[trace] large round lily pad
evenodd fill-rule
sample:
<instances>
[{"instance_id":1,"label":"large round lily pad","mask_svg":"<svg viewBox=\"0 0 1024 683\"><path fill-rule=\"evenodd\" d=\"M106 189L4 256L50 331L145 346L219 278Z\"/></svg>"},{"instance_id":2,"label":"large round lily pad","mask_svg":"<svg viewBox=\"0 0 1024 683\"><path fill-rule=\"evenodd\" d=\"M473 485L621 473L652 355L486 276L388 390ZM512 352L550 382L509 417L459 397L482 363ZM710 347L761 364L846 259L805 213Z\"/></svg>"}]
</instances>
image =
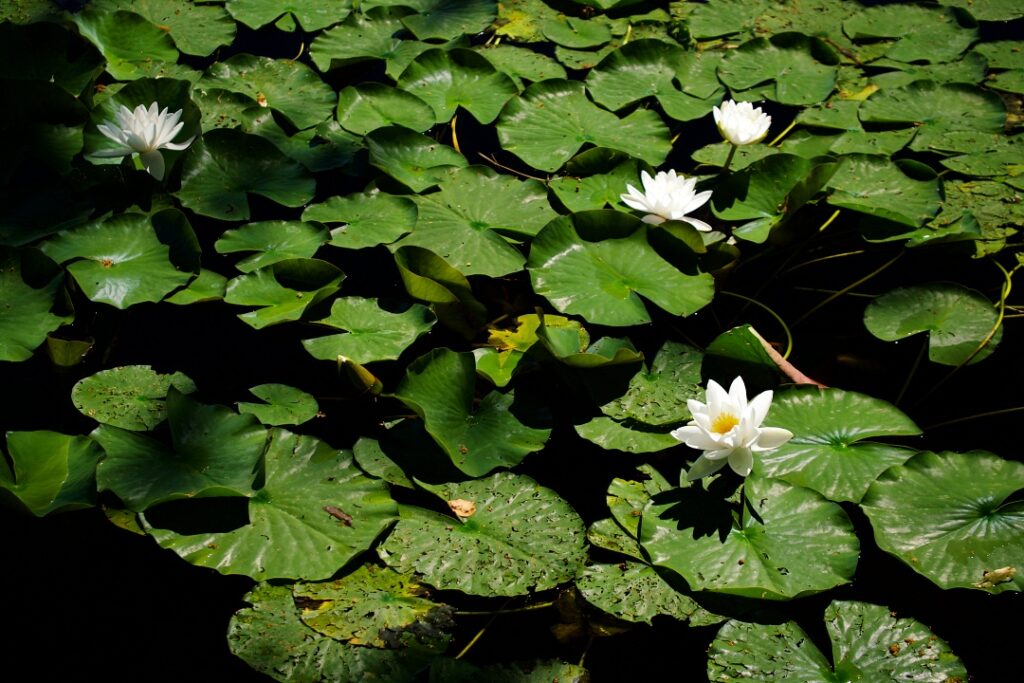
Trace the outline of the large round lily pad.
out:
<instances>
[{"instance_id":1,"label":"large round lily pad","mask_svg":"<svg viewBox=\"0 0 1024 683\"><path fill-rule=\"evenodd\" d=\"M774 480L749 477L744 483L747 499L764 522L759 522L746 511L742 527L736 527L725 508L715 507L705 510L700 520L692 519L692 506L700 501L699 484L656 495L642 512L639 540L654 565L668 568L682 575L694 590L703 590L766 599L782 600L824 591L852 580L859 553L859 542L850 521L840 506L824 499L815 492ZM705 536L694 531L698 521L703 525L720 525L725 537L713 532ZM709 518L707 514L723 516L720 520Z\"/></svg>"},{"instance_id":2,"label":"large round lily pad","mask_svg":"<svg viewBox=\"0 0 1024 683\"><path fill-rule=\"evenodd\" d=\"M618 212L603 211L558 218L545 227L533 241L528 261L528 267L534 291L549 300L556 309L564 313L579 315L596 324L624 326L648 323L650 318L641 300L641 296L675 315L687 315L698 310L711 301L713 294L712 278L706 274L685 274L660 256L651 246L647 237L647 228L634 218ZM595 241L580 236L574 223L583 219L596 228L603 239Z\"/></svg>"},{"instance_id":3,"label":"large round lily pad","mask_svg":"<svg viewBox=\"0 0 1024 683\"><path fill-rule=\"evenodd\" d=\"M369 152L370 163L417 193L439 183L445 176L445 172L454 167L462 167L468 165L465 157L457 151L426 136L399 126L391 126L373 131L364 138Z\"/></svg>"},{"instance_id":4,"label":"large round lily pad","mask_svg":"<svg viewBox=\"0 0 1024 683\"><path fill-rule=\"evenodd\" d=\"M403 91L415 95L433 107L436 123L445 123L455 115L457 108L461 107L469 112L481 123L489 124L497 117L506 101L518 92L516 85L509 77L495 69L487 59L470 50L459 49L447 51L442 49L431 49L420 54L399 77L397 85Z\"/></svg>"},{"instance_id":5,"label":"large round lily pad","mask_svg":"<svg viewBox=\"0 0 1024 683\"><path fill-rule=\"evenodd\" d=\"M945 642L933 634L926 626L911 618L899 618L886 607L851 601L833 601L825 611L826 628L831 641L833 666L800 626L793 622L778 624L758 624L732 620L722 627L708 651L708 678L713 683L724 683L744 678L774 683L803 683L807 681L918 681L922 683L947 683L966 680L967 673L963 665Z\"/></svg>"},{"instance_id":6,"label":"large round lily pad","mask_svg":"<svg viewBox=\"0 0 1024 683\"><path fill-rule=\"evenodd\" d=\"M725 57L718 68L719 78L733 90L744 90L762 85L760 92L780 104L797 105L815 104L825 100L834 89L838 56L820 40L796 33L781 33L768 38L756 38L745 43Z\"/></svg>"},{"instance_id":7,"label":"large round lily pad","mask_svg":"<svg viewBox=\"0 0 1024 683\"><path fill-rule=\"evenodd\" d=\"M399 523L378 550L384 562L401 573L418 572L426 582L442 590L455 589L475 596L521 595L554 587L573 578L586 559L584 526L576 512L554 492L526 476L500 471L488 478L433 487L429 490L445 501L459 501L462 512L474 511L466 517L449 516L421 508L403 507Z\"/></svg>"},{"instance_id":8,"label":"large round lily pad","mask_svg":"<svg viewBox=\"0 0 1024 683\"><path fill-rule=\"evenodd\" d=\"M828 196L828 202L835 206L860 212L879 218L910 226L920 226L938 212L942 198L939 179L931 173L931 177L910 176L895 162L882 156L862 154L852 154L843 157L840 167L829 180L829 185L834 191Z\"/></svg>"},{"instance_id":9,"label":"large round lily pad","mask_svg":"<svg viewBox=\"0 0 1024 683\"><path fill-rule=\"evenodd\" d=\"M866 328L875 336L886 341L895 341L923 332L929 335L929 358L936 363L955 366L963 363L980 361L994 351L1002 336L1001 326L992 334L998 322L998 314L992 303L980 293L954 283L933 283L893 290L872 301L865 310L864 321ZM987 338L988 344L980 346Z\"/></svg>"},{"instance_id":10,"label":"large round lily pad","mask_svg":"<svg viewBox=\"0 0 1024 683\"><path fill-rule=\"evenodd\" d=\"M131 80L152 74L161 63L176 63L179 54L168 32L160 29L142 16L133 12L121 10L107 12L90 9L70 15L84 37L94 44L107 60L106 69L116 80Z\"/></svg>"},{"instance_id":11,"label":"large round lily pad","mask_svg":"<svg viewBox=\"0 0 1024 683\"><path fill-rule=\"evenodd\" d=\"M871 483L891 466L901 464L915 454L914 450L873 442L861 442L866 439L921 434L913 421L891 404L862 394L835 389L820 389L808 387L787 391L776 396L764 426L784 428L793 433L793 438L777 449L760 455L755 459L755 470L769 476L817 491L831 500L856 502L861 499Z\"/></svg>"},{"instance_id":12,"label":"large round lily pad","mask_svg":"<svg viewBox=\"0 0 1024 683\"><path fill-rule=\"evenodd\" d=\"M872 525L878 545L943 588L963 587L981 589L992 593L1023 590L1024 579L1024 507L1019 500L1007 500L1024 487L1024 465L983 451L966 453L921 453L903 465L890 469L870 487L861 504Z\"/></svg>"},{"instance_id":13,"label":"large round lily pad","mask_svg":"<svg viewBox=\"0 0 1024 683\"><path fill-rule=\"evenodd\" d=\"M249 524L231 531L185 535L146 524L146 530L161 546L172 550L189 562L227 574L243 574L259 580L281 578L316 580L329 578L349 561L367 549L394 520L397 510L384 482L368 478L361 473L347 452L336 450L313 437L296 435L283 430L274 430L264 456L264 486L249 495Z\"/></svg>"},{"instance_id":14,"label":"large round lily pad","mask_svg":"<svg viewBox=\"0 0 1024 683\"><path fill-rule=\"evenodd\" d=\"M855 13L843 22L843 31L855 41L865 40L894 39L893 44L884 52L888 58L905 62L947 62L956 60L978 37L978 27L971 18L947 8L934 8L902 3L883 6L868 7Z\"/></svg>"}]
</instances>

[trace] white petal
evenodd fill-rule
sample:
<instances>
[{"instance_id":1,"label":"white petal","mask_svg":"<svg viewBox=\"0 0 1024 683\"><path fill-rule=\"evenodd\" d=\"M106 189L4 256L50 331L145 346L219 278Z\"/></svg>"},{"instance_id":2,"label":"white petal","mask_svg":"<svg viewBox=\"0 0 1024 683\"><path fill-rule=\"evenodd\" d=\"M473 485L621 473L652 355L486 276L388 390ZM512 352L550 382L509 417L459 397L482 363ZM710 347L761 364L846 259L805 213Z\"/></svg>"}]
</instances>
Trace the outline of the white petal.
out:
<instances>
[{"instance_id":1,"label":"white petal","mask_svg":"<svg viewBox=\"0 0 1024 683\"><path fill-rule=\"evenodd\" d=\"M88 156L103 158L107 158L120 157L132 154L133 150L123 145L120 149L111 149L95 151L88 154Z\"/></svg>"},{"instance_id":2,"label":"white petal","mask_svg":"<svg viewBox=\"0 0 1024 683\"><path fill-rule=\"evenodd\" d=\"M753 463L753 458L750 449L746 448L735 448L728 459L728 463L733 470L735 472L741 476L745 477L749 475L752 469Z\"/></svg>"},{"instance_id":3,"label":"white petal","mask_svg":"<svg viewBox=\"0 0 1024 683\"><path fill-rule=\"evenodd\" d=\"M773 450L783 445L793 437L793 433L788 430L782 428L768 427L764 427L759 430L759 436L753 449L760 452Z\"/></svg>"},{"instance_id":4,"label":"white petal","mask_svg":"<svg viewBox=\"0 0 1024 683\"><path fill-rule=\"evenodd\" d=\"M686 216L679 219L691 225L700 232L710 232L714 229L710 225L703 221Z\"/></svg>"},{"instance_id":5,"label":"white petal","mask_svg":"<svg viewBox=\"0 0 1024 683\"><path fill-rule=\"evenodd\" d=\"M729 396L736 405L745 407L747 403L747 394L744 381L741 376L737 376L731 384L729 391Z\"/></svg>"},{"instance_id":6,"label":"white petal","mask_svg":"<svg viewBox=\"0 0 1024 683\"><path fill-rule=\"evenodd\" d=\"M687 474L687 481L694 481L714 473L721 469L725 464L725 460L711 460L702 455L692 465Z\"/></svg>"},{"instance_id":7,"label":"white petal","mask_svg":"<svg viewBox=\"0 0 1024 683\"><path fill-rule=\"evenodd\" d=\"M671 432L672 436L689 447L698 450L705 451L718 449L722 446L715 441L709 433L694 426L692 427L688 426L677 429Z\"/></svg>"},{"instance_id":8,"label":"white petal","mask_svg":"<svg viewBox=\"0 0 1024 683\"><path fill-rule=\"evenodd\" d=\"M709 200L712 195L712 191L705 191L695 194L691 200L686 205L684 212L688 214L702 206Z\"/></svg>"},{"instance_id":9,"label":"white petal","mask_svg":"<svg viewBox=\"0 0 1024 683\"><path fill-rule=\"evenodd\" d=\"M751 416L754 426L760 426L769 411L773 398L773 392L769 390L758 394L755 398L750 401L749 406L751 409Z\"/></svg>"},{"instance_id":10,"label":"white petal","mask_svg":"<svg viewBox=\"0 0 1024 683\"><path fill-rule=\"evenodd\" d=\"M163 157L159 151L153 150L154 151L145 152L140 155L143 165L147 172L157 180L162 180L165 172L165 165Z\"/></svg>"},{"instance_id":11,"label":"white petal","mask_svg":"<svg viewBox=\"0 0 1024 683\"><path fill-rule=\"evenodd\" d=\"M121 129L113 125L100 124L96 127L104 136L120 144L124 144L123 134Z\"/></svg>"},{"instance_id":12,"label":"white petal","mask_svg":"<svg viewBox=\"0 0 1024 683\"><path fill-rule=\"evenodd\" d=\"M657 187L654 179L645 171L641 171L641 179L645 192L649 194L653 192ZM662 174L658 174L659 176Z\"/></svg>"},{"instance_id":13,"label":"white petal","mask_svg":"<svg viewBox=\"0 0 1024 683\"><path fill-rule=\"evenodd\" d=\"M642 219L643 222L649 224L658 225L665 222L666 220L664 217L656 214L646 214Z\"/></svg>"},{"instance_id":14,"label":"white petal","mask_svg":"<svg viewBox=\"0 0 1024 683\"><path fill-rule=\"evenodd\" d=\"M178 151L186 149L194 140L196 136L192 136L187 140L181 143L167 143L161 146L165 149Z\"/></svg>"}]
</instances>

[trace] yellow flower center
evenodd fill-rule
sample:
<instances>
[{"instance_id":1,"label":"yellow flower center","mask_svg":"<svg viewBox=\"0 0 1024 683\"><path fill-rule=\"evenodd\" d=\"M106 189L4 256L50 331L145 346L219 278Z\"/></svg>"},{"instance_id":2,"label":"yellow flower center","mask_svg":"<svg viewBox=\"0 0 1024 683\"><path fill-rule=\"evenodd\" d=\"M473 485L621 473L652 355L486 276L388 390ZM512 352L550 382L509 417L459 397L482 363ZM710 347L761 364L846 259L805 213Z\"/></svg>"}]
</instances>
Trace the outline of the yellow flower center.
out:
<instances>
[{"instance_id":1,"label":"yellow flower center","mask_svg":"<svg viewBox=\"0 0 1024 683\"><path fill-rule=\"evenodd\" d=\"M720 434L726 434L739 423L739 419L734 415L727 413L720 413L714 420L711 425L711 431Z\"/></svg>"}]
</instances>

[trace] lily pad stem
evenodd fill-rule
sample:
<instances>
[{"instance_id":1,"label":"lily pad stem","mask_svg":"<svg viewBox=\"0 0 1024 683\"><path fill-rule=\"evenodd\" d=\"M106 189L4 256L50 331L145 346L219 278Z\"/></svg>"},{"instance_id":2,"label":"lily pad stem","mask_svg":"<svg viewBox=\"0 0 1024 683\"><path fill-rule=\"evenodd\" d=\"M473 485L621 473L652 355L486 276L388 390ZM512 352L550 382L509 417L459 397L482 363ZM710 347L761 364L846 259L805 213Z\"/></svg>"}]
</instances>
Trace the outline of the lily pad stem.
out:
<instances>
[{"instance_id":1,"label":"lily pad stem","mask_svg":"<svg viewBox=\"0 0 1024 683\"><path fill-rule=\"evenodd\" d=\"M525 612L543 609L553 606L556 603L553 601L547 601L522 607L505 609L474 611L455 611L454 616L473 616L496 615Z\"/></svg>"},{"instance_id":2,"label":"lily pad stem","mask_svg":"<svg viewBox=\"0 0 1024 683\"><path fill-rule=\"evenodd\" d=\"M729 152L720 172L725 173L729 168L732 162L736 152L738 146L731 144Z\"/></svg>"}]
</instances>

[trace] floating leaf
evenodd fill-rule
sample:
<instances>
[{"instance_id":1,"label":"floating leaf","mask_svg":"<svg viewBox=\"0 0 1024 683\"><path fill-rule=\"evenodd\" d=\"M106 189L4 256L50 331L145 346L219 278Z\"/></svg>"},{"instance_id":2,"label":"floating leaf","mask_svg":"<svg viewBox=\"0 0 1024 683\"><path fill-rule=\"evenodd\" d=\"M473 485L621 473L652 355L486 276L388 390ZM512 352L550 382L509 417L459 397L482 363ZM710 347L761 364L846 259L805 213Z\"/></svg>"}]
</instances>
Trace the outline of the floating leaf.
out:
<instances>
[{"instance_id":1,"label":"floating leaf","mask_svg":"<svg viewBox=\"0 0 1024 683\"><path fill-rule=\"evenodd\" d=\"M253 414L262 424L269 426L302 424L317 416L319 407L315 398L308 393L287 385L279 384L263 384L251 388L250 392L266 403L257 403L241 402L237 403L239 413Z\"/></svg>"},{"instance_id":2,"label":"floating leaf","mask_svg":"<svg viewBox=\"0 0 1024 683\"><path fill-rule=\"evenodd\" d=\"M108 425L102 425L90 434L104 449L106 456L97 469L97 480L100 490L112 490L131 510L141 511L157 503L183 498L250 495L258 463L266 442L266 432L252 417L238 415L224 407L198 404L172 388L167 395L167 413L172 442L171 447L153 438Z\"/></svg>"},{"instance_id":3,"label":"floating leaf","mask_svg":"<svg viewBox=\"0 0 1024 683\"><path fill-rule=\"evenodd\" d=\"M924 285L895 289L873 300L866 309L864 315L865 327L875 336L886 341L895 341L923 332L929 333L929 359L944 365L958 366L968 361L977 362L989 355L1001 340L1001 328L997 328L998 314L990 301L980 293L954 283L933 283ZM989 337L995 327L997 332Z\"/></svg>"},{"instance_id":4,"label":"floating leaf","mask_svg":"<svg viewBox=\"0 0 1024 683\"><path fill-rule=\"evenodd\" d=\"M518 92L514 82L507 76L496 70L485 58L470 50L458 49L448 51L441 49L432 49L422 53L411 62L398 79L398 87L402 90L417 96L433 108L436 123L445 123L454 116L458 107L468 110L480 123L489 124L497 117L506 101Z\"/></svg>"},{"instance_id":5,"label":"floating leaf","mask_svg":"<svg viewBox=\"0 0 1024 683\"><path fill-rule=\"evenodd\" d=\"M891 466L901 464L917 452L910 449L863 441L877 437L915 435L922 433L912 421L891 404L862 394L835 389L800 388L777 395L765 422L766 426L785 428L794 434L793 438L778 449L760 454L755 460L755 467L759 473L817 491L831 500L856 502L861 499L871 483Z\"/></svg>"},{"instance_id":6,"label":"floating leaf","mask_svg":"<svg viewBox=\"0 0 1024 683\"><path fill-rule=\"evenodd\" d=\"M576 585L582 595L589 603L610 614L630 622L651 624L654 616L666 615L681 621L689 621L694 625L707 625L721 620L703 609L691 598L675 590L648 565L628 561L621 564L596 564L586 567L576 579Z\"/></svg>"},{"instance_id":7,"label":"floating leaf","mask_svg":"<svg viewBox=\"0 0 1024 683\"><path fill-rule=\"evenodd\" d=\"M424 135L398 126L393 126L373 131L365 137L365 142L369 151L370 163L418 193L440 182L444 177L446 171L454 167L463 167L467 165L467 161L459 152Z\"/></svg>"},{"instance_id":8,"label":"floating leaf","mask_svg":"<svg viewBox=\"0 0 1024 683\"><path fill-rule=\"evenodd\" d=\"M613 450L630 453L646 453L662 451L680 445L679 441L666 432L643 431L632 428L611 418L601 416L574 427L578 435L606 450Z\"/></svg>"},{"instance_id":9,"label":"floating leaf","mask_svg":"<svg viewBox=\"0 0 1024 683\"><path fill-rule=\"evenodd\" d=\"M556 18L543 21L540 26L541 33L549 40L558 45L576 49L597 47L609 42L612 38L611 30L607 23L601 21L584 19L570 16L561 15Z\"/></svg>"},{"instance_id":10,"label":"floating leaf","mask_svg":"<svg viewBox=\"0 0 1024 683\"><path fill-rule=\"evenodd\" d=\"M412 230L416 223L418 213L415 202L407 198L384 193L375 190L368 193L329 197L325 202L307 207L303 213L303 219L328 223L344 223L331 230L330 245L350 249L358 249L390 243Z\"/></svg>"},{"instance_id":11,"label":"floating leaf","mask_svg":"<svg viewBox=\"0 0 1024 683\"><path fill-rule=\"evenodd\" d=\"M419 40L429 40L434 39L449 40L465 35L477 34L487 29L496 17L497 9L495 0L416 0L415 5L417 13L403 17L402 22ZM397 4L406 5L409 0Z\"/></svg>"},{"instance_id":12,"label":"floating leaf","mask_svg":"<svg viewBox=\"0 0 1024 683\"><path fill-rule=\"evenodd\" d=\"M94 441L84 436L71 436L50 431L9 431L6 435L7 448L13 467L13 472L9 469L7 461L0 452L0 490L10 493L34 515L43 516L53 512L91 507L95 498L95 468L103 452Z\"/></svg>"},{"instance_id":13,"label":"floating leaf","mask_svg":"<svg viewBox=\"0 0 1024 683\"><path fill-rule=\"evenodd\" d=\"M533 241L527 264L535 293L547 298L559 312L584 316L590 322L607 325L624 326L648 323L650 319L640 295L674 315L689 315L709 303L713 295L711 277L705 274L689 275L681 272L654 251L647 239L647 228L626 214L610 211L603 211L558 218L545 227ZM576 228L584 221L590 235L599 234L603 239L595 241L581 237Z\"/></svg>"},{"instance_id":14,"label":"floating leaf","mask_svg":"<svg viewBox=\"0 0 1024 683\"><path fill-rule=\"evenodd\" d=\"M138 14L127 11L103 12L91 8L71 16L81 33L100 50L107 62L106 69L116 80L131 80L152 74L154 65L162 62L175 63L179 54L168 32L160 29Z\"/></svg>"},{"instance_id":15,"label":"floating leaf","mask_svg":"<svg viewBox=\"0 0 1024 683\"><path fill-rule=\"evenodd\" d=\"M482 55L499 71L507 75L515 81L520 90L523 88L522 81L536 82L555 78L562 79L566 78L566 72L562 66L549 57L526 48L503 44L474 48Z\"/></svg>"},{"instance_id":16,"label":"floating leaf","mask_svg":"<svg viewBox=\"0 0 1024 683\"><path fill-rule=\"evenodd\" d=\"M459 469L473 477L483 476L497 467L510 467L518 464L527 454L540 450L550 435L550 429L537 429L524 425L509 411L514 399L514 391L506 394L491 391L474 407L473 402L476 373L472 354L454 352L442 347L412 362L395 395L419 415L426 429Z\"/></svg>"},{"instance_id":17,"label":"floating leaf","mask_svg":"<svg viewBox=\"0 0 1024 683\"><path fill-rule=\"evenodd\" d=\"M574 352L585 350L589 343L589 336L584 328L579 323L560 316L547 315L542 317L536 314L527 314L516 317L512 328L506 329L493 327L489 329L488 343L491 348L476 348L474 352L476 371L485 376L497 386L502 387L507 385L523 357L540 339L537 333L540 326L571 329L578 337L581 342Z\"/></svg>"},{"instance_id":18,"label":"floating leaf","mask_svg":"<svg viewBox=\"0 0 1024 683\"><path fill-rule=\"evenodd\" d=\"M898 618L888 608L856 601L833 601L825 610L826 625L832 647L833 666L805 632L794 622L767 625L731 620L722 627L708 651L708 679L715 683L749 677L767 681L819 681L859 678L877 681L912 680L933 683L950 683L967 679L966 669L944 641L935 636L928 628L911 618Z\"/></svg>"},{"instance_id":19,"label":"floating leaf","mask_svg":"<svg viewBox=\"0 0 1024 683\"><path fill-rule=\"evenodd\" d=\"M190 282L186 288L179 290L164 300L169 303L179 305L186 305L203 302L219 300L223 299L226 289L227 278L215 272L205 269L201 269L198 275Z\"/></svg>"},{"instance_id":20,"label":"floating leaf","mask_svg":"<svg viewBox=\"0 0 1024 683\"><path fill-rule=\"evenodd\" d=\"M377 83L366 83L356 86L348 86L340 92L337 108L337 118L342 127L359 135L363 135L379 128L394 124L417 131L425 131L434 124L434 109L415 94Z\"/></svg>"},{"instance_id":21,"label":"floating leaf","mask_svg":"<svg viewBox=\"0 0 1024 683\"><path fill-rule=\"evenodd\" d=\"M670 149L668 130L658 115L649 110L638 110L621 119L591 103L585 96L583 83L553 79L532 85L520 96L509 101L502 113L497 125L499 140L504 149L514 154L533 167L550 172L556 171L585 144L620 150L656 166L662 164Z\"/></svg>"},{"instance_id":22,"label":"floating leaf","mask_svg":"<svg viewBox=\"0 0 1024 683\"><path fill-rule=\"evenodd\" d=\"M314 126L330 116L335 104L335 94L318 76L312 69L298 61L290 60L277 60L245 54L238 54L225 61L212 64L198 84L199 88L215 88L243 94L259 106L275 110L285 116L300 130Z\"/></svg>"},{"instance_id":23,"label":"floating leaf","mask_svg":"<svg viewBox=\"0 0 1024 683\"><path fill-rule=\"evenodd\" d=\"M562 363L574 368L593 368L643 361L643 354L637 351L629 340L604 336L588 346L589 336L563 326L548 327L544 325L537 329L538 338L549 352Z\"/></svg>"},{"instance_id":24,"label":"floating leaf","mask_svg":"<svg viewBox=\"0 0 1024 683\"><path fill-rule=\"evenodd\" d=\"M747 478L744 484L747 499L764 523L746 517L740 529L734 526L731 519L722 520L729 528L723 539L717 534L697 536L686 508L689 491L700 491L695 485L654 497L643 512L639 540L654 564L669 568L683 576L693 590L703 590L764 599L781 600L821 592L852 580L859 553L859 543L851 523L841 507L822 498L815 492L776 480Z\"/></svg>"},{"instance_id":25,"label":"floating leaf","mask_svg":"<svg viewBox=\"0 0 1024 683\"><path fill-rule=\"evenodd\" d=\"M875 539L880 548L893 555L942 588L975 588L990 592L1021 591L1024 586L1024 510L1014 494L1024 488L1024 464L1003 459L984 451L972 451L967 453L921 453L903 465L890 469L871 486L861 504L874 530Z\"/></svg>"},{"instance_id":26,"label":"floating leaf","mask_svg":"<svg viewBox=\"0 0 1024 683\"><path fill-rule=\"evenodd\" d=\"M218 253L259 252L236 263L238 270L247 273L278 262L289 259L309 258L313 256L321 245L328 240L327 231L310 223L295 221L262 221L247 224L241 227L224 231L214 246Z\"/></svg>"},{"instance_id":27,"label":"floating leaf","mask_svg":"<svg viewBox=\"0 0 1024 683\"><path fill-rule=\"evenodd\" d=\"M240 319L257 329L274 324L299 319L307 309L337 291L345 274L331 263L315 259L288 259L235 278L228 283L224 299L227 303L245 306L260 306L256 310L238 315Z\"/></svg>"},{"instance_id":28,"label":"floating leaf","mask_svg":"<svg viewBox=\"0 0 1024 683\"><path fill-rule=\"evenodd\" d=\"M905 62L925 61L930 62L946 62L954 60L978 39L978 30L976 24L962 13L943 8L931 8L907 4L869 7L855 13L843 22L843 31L855 41L888 38L896 40L884 53L888 58Z\"/></svg>"},{"instance_id":29,"label":"floating leaf","mask_svg":"<svg viewBox=\"0 0 1024 683\"><path fill-rule=\"evenodd\" d=\"M903 87L883 90L875 94L862 104L858 112L861 121L866 123L915 125L936 133L951 130L972 130L986 132L998 132L1002 130L1006 115L1002 100L996 95L969 84L940 84L930 81L916 81Z\"/></svg>"},{"instance_id":30,"label":"floating leaf","mask_svg":"<svg viewBox=\"0 0 1024 683\"><path fill-rule=\"evenodd\" d=\"M0 77L13 80L50 82L54 83L72 95L78 96L103 69L103 58L93 46L67 27L55 23L45 22L20 25L5 22L0 27ZM0 20L5 18L5 11L0 8ZM41 45L47 45L47 50L34 49Z\"/></svg>"},{"instance_id":31,"label":"floating leaf","mask_svg":"<svg viewBox=\"0 0 1024 683\"><path fill-rule=\"evenodd\" d=\"M744 90L762 85L761 93L780 104L797 105L815 104L826 99L835 87L837 57L821 40L796 33L783 33L767 38L756 38L745 43L725 57L718 68L719 79L734 90Z\"/></svg>"},{"instance_id":32,"label":"floating leaf","mask_svg":"<svg viewBox=\"0 0 1024 683\"><path fill-rule=\"evenodd\" d=\"M184 206L201 215L227 220L249 220L250 214L247 192L257 194L284 206L299 207L313 198L315 183L302 166L289 160L270 142L260 137L233 130L213 130L192 144L183 162L181 188L175 194Z\"/></svg>"},{"instance_id":33,"label":"floating leaf","mask_svg":"<svg viewBox=\"0 0 1024 683\"><path fill-rule=\"evenodd\" d=\"M455 169L445 173L438 192L418 196L415 200L418 207L418 219L413 232L392 245L392 249L412 245L429 248L466 275L482 274L497 277L522 269L526 259L502 234L520 238L534 235L557 215L549 205L545 185L533 180L521 181L507 175L500 175L481 165Z\"/></svg>"},{"instance_id":34,"label":"floating leaf","mask_svg":"<svg viewBox=\"0 0 1024 683\"><path fill-rule=\"evenodd\" d=\"M395 251L395 262L406 289L411 296L431 304L439 319L446 325L470 338L483 326L486 309L474 296L470 285L465 276L431 251L410 245Z\"/></svg>"},{"instance_id":35,"label":"floating leaf","mask_svg":"<svg viewBox=\"0 0 1024 683\"><path fill-rule=\"evenodd\" d=\"M695 7L688 18L688 28L695 39L704 39L749 32L753 29L756 19L773 4L763 0L715 0Z\"/></svg>"},{"instance_id":36,"label":"floating leaf","mask_svg":"<svg viewBox=\"0 0 1024 683\"><path fill-rule=\"evenodd\" d=\"M625 394L600 408L603 413L617 420L631 420L652 426L674 425L690 419L691 415L687 405L688 399L698 399L704 396L700 371L702 353L684 344L668 341L660 349L652 362L649 370L642 369L633 377Z\"/></svg>"},{"instance_id":37,"label":"floating leaf","mask_svg":"<svg viewBox=\"0 0 1024 683\"><path fill-rule=\"evenodd\" d=\"M393 647L404 635L413 640L412 645L434 650L443 650L451 636L438 628L452 625L451 609L424 597L426 590L413 578L373 565L363 565L340 579L325 583L299 583L292 587L293 596L307 606L299 613L302 622L319 633L339 641L378 648Z\"/></svg>"},{"instance_id":38,"label":"floating leaf","mask_svg":"<svg viewBox=\"0 0 1024 683\"><path fill-rule=\"evenodd\" d=\"M258 29L289 13L298 21L306 32L312 32L325 28L346 18L350 12L349 2L325 4L320 0L227 0L226 8L236 20L254 29Z\"/></svg>"},{"instance_id":39,"label":"floating leaf","mask_svg":"<svg viewBox=\"0 0 1024 683\"><path fill-rule=\"evenodd\" d=\"M192 380L180 372L160 374L147 365L132 365L103 370L81 380L72 388L71 398L77 410L100 423L132 431L150 431L167 418L165 399L171 387L184 394L192 393L196 388Z\"/></svg>"},{"instance_id":40,"label":"floating leaf","mask_svg":"<svg viewBox=\"0 0 1024 683\"><path fill-rule=\"evenodd\" d=\"M303 340L303 345L314 358L335 361L340 357L362 364L384 360L397 359L403 351L431 328L436 320L430 310L419 304L414 304L403 312L395 313L382 309L376 300L356 297L344 297L334 301L328 318L317 321L317 324L346 331L343 333Z\"/></svg>"},{"instance_id":41,"label":"floating leaf","mask_svg":"<svg viewBox=\"0 0 1024 683\"><path fill-rule=\"evenodd\" d=\"M50 311L63 282L63 275L53 262L36 252L28 252L0 247L0 334L0 361L22 361L30 358L35 348L44 342L48 334L72 317L55 314Z\"/></svg>"},{"instance_id":42,"label":"floating leaf","mask_svg":"<svg viewBox=\"0 0 1024 683\"><path fill-rule=\"evenodd\" d=\"M908 174L896 163L884 157L871 155L854 154L846 156L828 183L833 190L827 199L830 204L909 226L919 226L937 213L941 200L939 181L932 173L930 177L914 177ZM917 174L918 167L905 166Z\"/></svg>"},{"instance_id":43,"label":"floating leaf","mask_svg":"<svg viewBox=\"0 0 1024 683\"><path fill-rule=\"evenodd\" d=\"M468 663L463 660L451 658L440 658L431 662L429 683L476 683L481 680L490 683L585 683L590 680L589 673L582 666L556 661L517 662L509 664L496 664L480 667Z\"/></svg>"},{"instance_id":44,"label":"floating leaf","mask_svg":"<svg viewBox=\"0 0 1024 683\"><path fill-rule=\"evenodd\" d=\"M143 302L156 302L191 279L192 273L179 270L172 261L168 233L158 234L156 227L162 218L179 217L190 234L191 229L177 210L168 210L163 217L132 213L117 215L70 231L61 233L45 242L41 247L46 254L59 263L72 262L66 267L88 298L94 301L105 303L121 309Z\"/></svg>"},{"instance_id":45,"label":"floating leaf","mask_svg":"<svg viewBox=\"0 0 1024 683\"><path fill-rule=\"evenodd\" d=\"M232 617L228 631L228 641L231 651L255 670L285 683L314 683L327 680L348 681L375 679L392 683L411 683L418 672L426 667L434 654L413 648L388 649L350 645L321 635L303 623L290 586L275 586L263 582L244 597L253 606L239 611Z\"/></svg>"},{"instance_id":46,"label":"floating leaf","mask_svg":"<svg viewBox=\"0 0 1024 683\"><path fill-rule=\"evenodd\" d=\"M612 168L606 173L600 173L578 177L568 175L550 180L547 186L553 190L559 201L574 212L603 209L608 205L614 206L619 204L627 184L635 184L640 172L637 161L631 159L622 162ZM580 156L589 154L584 152Z\"/></svg>"},{"instance_id":47,"label":"floating leaf","mask_svg":"<svg viewBox=\"0 0 1024 683\"><path fill-rule=\"evenodd\" d=\"M318 35L310 45L310 56L317 67L323 72L352 63L377 59L387 59L393 56L403 43L402 39L394 36L405 30L400 18L408 11L388 8L373 8L365 12L351 13L344 22Z\"/></svg>"},{"instance_id":48,"label":"floating leaf","mask_svg":"<svg viewBox=\"0 0 1024 683\"><path fill-rule=\"evenodd\" d=\"M192 564L215 569L223 574L243 574L259 580L282 578L316 580L328 578L349 561L366 550L395 517L396 507L383 482L369 479L358 470L347 452L339 451L312 437L300 436L278 429L273 432L264 457L265 485L249 495L249 524L231 531L183 535L146 524L146 530L161 546L172 550Z\"/></svg>"},{"instance_id":49,"label":"floating leaf","mask_svg":"<svg viewBox=\"0 0 1024 683\"><path fill-rule=\"evenodd\" d=\"M225 8L216 5L198 4L185 0L93 0L89 5L90 11L98 12L131 11L143 16L153 24L169 33L178 49L185 54L204 57L212 53L222 46L231 44L235 36L235 25Z\"/></svg>"},{"instance_id":50,"label":"floating leaf","mask_svg":"<svg viewBox=\"0 0 1024 683\"><path fill-rule=\"evenodd\" d=\"M476 503L477 513L464 519L419 508L404 507L399 523L377 551L389 566L402 573L417 572L423 576L424 581L442 590L456 589L471 595L521 595L550 588L571 580L586 559L584 526L575 511L552 490L541 486L528 476L499 472L487 478L433 487L429 489L443 500L468 500Z\"/></svg>"}]
</instances>

